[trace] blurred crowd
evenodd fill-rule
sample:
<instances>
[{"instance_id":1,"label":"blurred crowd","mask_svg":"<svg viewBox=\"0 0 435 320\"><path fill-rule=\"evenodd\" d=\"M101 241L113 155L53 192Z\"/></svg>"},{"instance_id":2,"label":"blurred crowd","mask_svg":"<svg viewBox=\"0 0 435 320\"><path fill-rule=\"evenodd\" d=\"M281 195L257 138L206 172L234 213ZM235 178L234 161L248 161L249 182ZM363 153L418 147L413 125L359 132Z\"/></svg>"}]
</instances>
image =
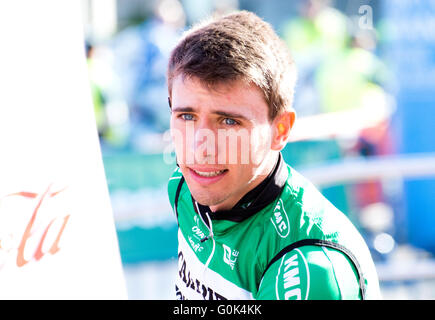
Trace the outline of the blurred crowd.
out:
<instances>
[{"instance_id":1,"label":"blurred crowd","mask_svg":"<svg viewBox=\"0 0 435 320\"><path fill-rule=\"evenodd\" d=\"M126 27L120 30L109 39L102 41L96 41L91 38L87 39L86 50L97 124L101 143L104 151L117 150L129 150L144 153L151 153L160 148L159 135L169 128L169 109L167 105L167 93L165 76L167 59L170 51L185 25L184 13L181 4L176 0L164 0L157 3L151 16L138 23Z\"/></svg>"},{"instance_id":2,"label":"blurred crowd","mask_svg":"<svg viewBox=\"0 0 435 320\"><path fill-rule=\"evenodd\" d=\"M155 4L150 15L139 22L117 31L111 38L100 42L88 36L86 48L97 122L102 145L105 150L132 150L142 153L161 152L161 134L167 130L169 125L169 109L167 105L167 92L165 79L166 63L170 51L183 31L191 24L204 17L191 8L195 5L188 1L168 0L158 0ZM284 41L289 45L298 68L298 81L296 89L294 106L299 117L323 113L336 112L358 108L377 108L376 112L386 107L386 96L382 86L387 77L386 69L377 54L378 31L373 27L369 28L359 25L358 17L349 17L331 5L329 0L308 0L295 2L298 14L291 16L278 28ZM358 147L363 155L373 154L386 147L384 143L381 147L378 133L368 132ZM238 9L245 9L236 1L204 1L209 3L208 14L222 14Z\"/></svg>"}]
</instances>

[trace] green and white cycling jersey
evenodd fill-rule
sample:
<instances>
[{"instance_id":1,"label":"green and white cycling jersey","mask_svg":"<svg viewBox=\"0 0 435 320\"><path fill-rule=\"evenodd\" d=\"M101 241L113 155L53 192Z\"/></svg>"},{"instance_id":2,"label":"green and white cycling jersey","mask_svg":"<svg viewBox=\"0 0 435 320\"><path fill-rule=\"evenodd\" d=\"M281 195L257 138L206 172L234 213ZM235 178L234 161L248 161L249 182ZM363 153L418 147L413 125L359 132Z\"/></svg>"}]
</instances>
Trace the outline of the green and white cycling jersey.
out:
<instances>
[{"instance_id":1,"label":"green and white cycling jersey","mask_svg":"<svg viewBox=\"0 0 435 320\"><path fill-rule=\"evenodd\" d=\"M170 201L178 220L178 274L176 282L176 298L181 299L268 299L304 300L315 299L380 299L379 285L375 267L368 248L357 230L344 214L333 206L315 187L296 171L285 163L280 155L278 162L270 176L240 201L232 210L226 211L214 212L194 200L178 167L169 180L168 189Z\"/></svg>"}]
</instances>

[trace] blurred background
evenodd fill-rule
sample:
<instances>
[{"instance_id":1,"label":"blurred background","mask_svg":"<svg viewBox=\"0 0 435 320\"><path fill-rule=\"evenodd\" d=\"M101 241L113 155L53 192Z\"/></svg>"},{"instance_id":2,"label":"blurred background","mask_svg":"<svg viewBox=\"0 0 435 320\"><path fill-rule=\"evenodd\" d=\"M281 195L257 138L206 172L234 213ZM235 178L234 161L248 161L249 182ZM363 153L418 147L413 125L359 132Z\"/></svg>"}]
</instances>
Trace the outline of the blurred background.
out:
<instances>
[{"instance_id":1,"label":"blurred background","mask_svg":"<svg viewBox=\"0 0 435 320\"><path fill-rule=\"evenodd\" d=\"M82 0L85 44L97 123L128 292L129 299L174 299L173 283L177 270L177 225L167 198L167 181L175 165L169 138L169 114L165 74L168 55L183 31L196 22L212 14L222 14L241 9L253 11L270 23L291 49L299 71L294 104L298 117L291 139L282 153L286 161L316 184L325 196L351 219L363 235L370 249L378 271L383 297L387 299L435 299L435 1L393 0L300 0L296 1L276 0Z\"/></svg>"}]
</instances>

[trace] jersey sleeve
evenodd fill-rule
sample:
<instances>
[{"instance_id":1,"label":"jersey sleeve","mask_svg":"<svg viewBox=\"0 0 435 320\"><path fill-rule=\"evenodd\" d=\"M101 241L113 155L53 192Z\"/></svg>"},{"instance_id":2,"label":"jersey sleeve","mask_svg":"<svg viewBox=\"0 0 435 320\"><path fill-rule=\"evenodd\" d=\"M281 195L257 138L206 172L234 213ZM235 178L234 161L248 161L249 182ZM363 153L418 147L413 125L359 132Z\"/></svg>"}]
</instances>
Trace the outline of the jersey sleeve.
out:
<instances>
[{"instance_id":1,"label":"jersey sleeve","mask_svg":"<svg viewBox=\"0 0 435 320\"><path fill-rule=\"evenodd\" d=\"M173 172L168 182L168 188L167 188L169 200L172 208L174 209L175 198L176 192L177 189L181 178L182 178L182 174L181 171L178 166L177 166L175 170Z\"/></svg>"},{"instance_id":2,"label":"jersey sleeve","mask_svg":"<svg viewBox=\"0 0 435 320\"><path fill-rule=\"evenodd\" d=\"M353 265L344 253L337 250L324 247L314 246L304 246L292 250L271 265L264 275L257 294L257 299L264 300L327 300L350 299L361 299L357 273Z\"/></svg>"}]
</instances>

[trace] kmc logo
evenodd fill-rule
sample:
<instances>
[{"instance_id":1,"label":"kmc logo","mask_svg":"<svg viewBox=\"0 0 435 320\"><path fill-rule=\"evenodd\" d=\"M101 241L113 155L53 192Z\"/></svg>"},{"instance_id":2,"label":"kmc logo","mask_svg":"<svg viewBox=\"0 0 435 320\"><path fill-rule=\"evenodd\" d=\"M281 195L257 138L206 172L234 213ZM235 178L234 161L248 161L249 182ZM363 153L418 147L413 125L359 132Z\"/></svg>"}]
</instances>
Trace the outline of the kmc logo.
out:
<instances>
[{"instance_id":1,"label":"kmc logo","mask_svg":"<svg viewBox=\"0 0 435 320\"><path fill-rule=\"evenodd\" d=\"M290 228L289 224L289 220L283 204L282 199L279 199L279 200L275 207L273 212L273 216L270 219L277 232L280 237L285 238L289 235Z\"/></svg>"}]
</instances>

